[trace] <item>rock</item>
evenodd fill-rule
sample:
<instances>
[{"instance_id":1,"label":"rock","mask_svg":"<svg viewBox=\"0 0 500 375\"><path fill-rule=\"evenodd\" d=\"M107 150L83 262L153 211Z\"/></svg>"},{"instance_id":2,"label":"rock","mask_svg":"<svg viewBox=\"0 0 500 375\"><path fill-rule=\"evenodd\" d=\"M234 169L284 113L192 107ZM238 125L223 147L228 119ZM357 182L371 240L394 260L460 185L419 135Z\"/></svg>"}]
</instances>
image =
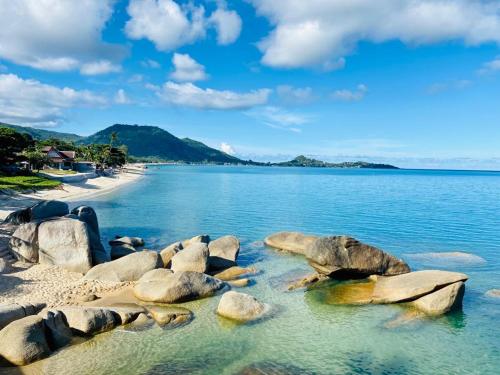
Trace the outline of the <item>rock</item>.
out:
<instances>
[{"instance_id":1,"label":"rock","mask_svg":"<svg viewBox=\"0 0 500 375\"><path fill-rule=\"evenodd\" d=\"M136 320L140 314L146 313L146 309L144 307L134 304L120 304L105 308L111 311L120 318L118 324L124 325L128 324Z\"/></svg>"},{"instance_id":2,"label":"rock","mask_svg":"<svg viewBox=\"0 0 500 375\"><path fill-rule=\"evenodd\" d=\"M429 315L442 315L460 306L461 306L465 288L464 282L460 281L444 287L432 293L426 295L416 300L411 303L413 306Z\"/></svg>"},{"instance_id":3,"label":"rock","mask_svg":"<svg viewBox=\"0 0 500 375\"><path fill-rule=\"evenodd\" d=\"M393 303L411 301L454 283L462 282L468 279L467 275L460 273L435 270L427 270L423 271L418 271L390 277L378 277L373 292L372 303Z\"/></svg>"},{"instance_id":4,"label":"rock","mask_svg":"<svg viewBox=\"0 0 500 375\"><path fill-rule=\"evenodd\" d=\"M298 254L304 255L306 248L319 238L317 236L307 235L297 232L279 232L269 236L265 238L264 243L268 246L278 249Z\"/></svg>"},{"instance_id":5,"label":"rock","mask_svg":"<svg viewBox=\"0 0 500 375\"><path fill-rule=\"evenodd\" d=\"M322 237L313 242L305 251L305 255L310 265L319 273L327 275L334 278L356 278L365 277L374 274L385 275L389 276L407 273L411 270L405 262L375 247L360 242L353 238L345 236L333 236L331 237Z\"/></svg>"},{"instance_id":6,"label":"rock","mask_svg":"<svg viewBox=\"0 0 500 375\"><path fill-rule=\"evenodd\" d=\"M49 200L47 201L42 201L36 204L30 208L31 216L30 221L40 220L55 217L61 217L65 215L69 214L69 208L67 203L59 201L53 200Z\"/></svg>"},{"instance_id":7,"label":"rock","mask_svg":"<svg viewBox=\"0 0 500 375\"><path fill-rule=\"evenodd\" d=\"M238 255L240 247L240 243L238 239L234 236L228 235L229 236L224 236L212 241L208 244L209 252L209 264L211 269L225 269L234 266L236 266L236 262Z\"/></svg>"},{"instance_id":8,"label":"rock","mask_svg":"<svg viewBox=\"0 0 500 375\"><path fill-rule=\"evenodd\" d=\"M16 229L11 238L9 243L9 247L11 251L18 260L33 263L37 263L39 258L38 245L38 229L39 223L34 222L30 223L22 224Z\"/></svg>"},{"instance_id":9,"label":"rock","mask_svg":"<svg viewBox=\"0 0 500 375\"><path fill-rule=\"evenodd\" d=\"M111 259L109 255L105 250L101 242L100 233L97 216L93 208L88 206L78 206L71 211L71 214L76 216L77 219L81 221L86 223L88 228L91 246L92 260L93 265L104 263L110 261Z\"/></svg>"},{"instance_id":10,"label":"rock","mask_svg":"<svg viewBox=\"0 0 500 375\"><path fill-rule=\"evenodd\" d=\"M136 252L136 250L133 246L126 244L122 244L120 245L116 245L111 247L110 255L112 260L115 260L134 253Z\"/></svg>"},{"instance_id":11,"label":"rock","mask_svg":"<svg viewBox=\"0 0 500 375\"><path fill-rule=\"evenodd\" d=\"M26 209L21 209L13 212L8 215L4 220L3 223L8 224L19 225L28 223L31 219L31 213L30 208L24 208Z\"/></svg>"},{"instance_id":12,"label":"rock","mask_svg":"<svg viewBox=\"0 0 500 375\"><path fill-rule=\"evenodd\" d=\"M125 244L125 245L129 245L135 247L140 247L145 245L143 244L145 244L143 239L138 237L130 237L127 236L123 237L119 237L113 240L109 241L110 246L119 246Z\"/></svg>"},{"instance_id":13,"label":"rock","mask_svg":"<svg viewBox=\"0 0 500 375\"><path fill-rule=\"evenodd\" d=\"M135 285L133 290L136 297L142 301L160 303L171 303L188 301L213 295L217 291L225 287L225 283L217 279L202 273L186 271L181 271L172 273L164 272L161 278L157 276L153 279L141 280Z\"/></svg>"},{"instance_id":14,"label":"rock","mask_svg":"<svg viewBox=\"0 0 500 375\"><path fill-rule=\"evenodd\" d=\"M177 254L179 251L183 249L182 244L181 242L177 242L168 246L162 250L161 249L160 255L162 259L165 268L170 268L171 266L171 260L175 254Z\"/></svg>"},{"instance_id":15,"label":"rock","mask_svg":"<svg viewBox=\"0 0 500 375\"><path fill-rule=\"evenodd\" d=\"M173 271L169 269L159 268L146 272L139 280L140 282L149 281L160 281L164 280L167 276L173 273Z\"/></svg>"},{"instance_id":16,"label":"rock","mask_svg":"<svg viewBox=\"0 0 500 375\"><path fill-rule=\"evenodd\" d=\"M40 311L46 306L43 304L21 304L14 303L10 304L0 304L0 330L12 322L30 315L35 315Z\"/></svg>"},{"instance_id":17,"label":"rock","mask_svg":"<svg viewBox=\"0 0 500 375\"><path fill-rule=\"evenodd\" d=\"M224 293L219 303L217 310L218 314L227 318L240 321L248 321L260 318L264 313L266 309L266 306L251 295L246 294L233 291L229 291Z\"/></svg>"},{"instance_id":18,"label":"rock","mask_svg":"<svg viewBox=\"0 0 500 375\"><path fill-rule=\"evenodd\" d=\"M405 254L405 258L417 261L422 264L429 265L436 267L454 267L466 265L478 265L487 263L485 259L477 255L469 253L457 251L452 252L431 252L427 253Z\"/></svg>"},{"instance_id":19,"label":"rock","mask_svg":"<svg viewBox=\"0 0 500 375\"><path fill-rule=\"evenodd\" d=\"M491 289L485 293L486 296L496 298L500 298L500 289Z\"/></svg>"},{"instance_id":20,"label":"rock","mask_svg":"<svg viewBox=\"0 0 500 375\"><path fill-rule=\"evenodd\" d=\"M291 291L294 290L307 287L322 281L329 279L328 276L322 274L316 273L314 273L294 282L287 287L287 290Z\"/></svg>"},{"instance_id":21,"label":"rock","mask_svg":"<svg viewBox=\"0 0 500 375\"><path fill-rule=\"evenodd\" d=\"M148 309L149 312L153 318L158 324L162 326L169 325L177 325L191 321L193 319L193 315L191 311L187 309L179 307L149 306Z\"/></svg>"},{"instance_id":22,"label":"rock","mask_svg":"<svg viewBox=\"0 0 500 375\"><path fill-rule=\"evenodd\" d=\"M185 248L181 251L174 255L171 260L171 269L175 272L186 271L190 271L203 273L207 271L208 265L208 261L209 251L208 246L204 243L194 243Z\"/></svg>"},{"instance_id":23,"label":"rock","mask_svg":"<svg viewBox=\"0 0 500 375\"><path fill-rule=\"evenodd\" d=\"M56 350L70 344L73 336L70 328L66 322L64 315L59 311L47 311L47 310L39 314L44 320L46 331L46 339L49 346L51 350Z\"/></svg>"},{"instance_id":24,"label":"rock","mask_svg":"<svg viewBox=\"0 0 500 375\"><path fill-rule=\"evenodd\" d=\"M162 267L162 262L159 254L154 251L146 251L146 250L131 254L113 261L95 266L89 271L87 273L84 278L87 280L114 281L115 282L134 281L139 280L145 273L154 269Z\"/></svg>"},{"instance_id":25,"label":"rock","mask_svg":"<svg viewBox=\"0 0 500 375\"><path fill-rule=\"evenodd\" d=\"M92 267L91 243L86 223L77 220L66 218L59 219L42 222L39 226L38 231L39 263L43 264L57 265L74 272L85 273Z\"/></svg>"},{"instance_id":26,"label":"rock","mask_svg":"<svg viewBox=\"0 0 500 375\"><path fill-rule=\"evenodd\" d=\"M0 259L0 274L8 273L12 271L12 267L11 267L10 263L8 263L5 259L1 258Z\"/></svg>"},{"instance_id":27,"label":"rock","mask_svg":"<svg viewBox=\"0 0 500 375\"><path fill-rule=\"evenodd\" d=\"M57 309L64 315L66 321L73 332L78 335L88 336L108 331L116 327L121 322L115 316L115 314L109 309L97 307L61 307Z\"/></svg>"},{"instance_id":28,"label":"rock","mask_svg":"<svg viewBox=\"0 0 500 375\"><path fill-rule=\"evenodd\" d=\"M94 294L87 294L79 296L78 296L74 299L78 302L82 302L82 303L94 301L98 299L98 297Z\"/></svg>"},{"instance_id":29,"label":"rock","mask_svg":"<svg viewBox=\"0 0 500 375\"><path fill-rule=\"evenodd\" d=\"M230 286L239 288L240 287L245 287L249 285L250 283L250 279L246 278L241 278L243 279L238 279L230 281L228 281L228 283Z\"/></svg>"},{"instance_id":30,"label":"rock","mask_svg":"<svg viewBox=\"0 0 500 375\"><path fill-rule=\"evenodd\" d=\"M47 342L45 334L45 328L43 319L38 316L34 315L22 318L11 323L0 331L0 356L4 358L13 365L22 366L46 357L50 355L51 351Z\"/></svg>"},{"instance_id":31,"label":"rock","mask_svg":"<svg viewBox=\"0 0 500 375\"><path fill-rule=\"evenodd\" d=\"M226 281L234 280L243 275L253 274L257 273L257 270L253 267L243 268L238 266L234 266L216 274L213 276L221 280Z\"/></svg>"},{"instance_id":32,"label":"rock","mask_svg":"<svg viewBox=\"0 0 500 375\"><path fill-rule=\"evenodd\" d=\"M210 241L210 239L209 235L203 234L205 235L199 235L194 237L190 239L185 240L181 242L184 249L185 248L186 248L192 244L197 243L204 243L208 245Z\"/></svg>"}]
</instances>

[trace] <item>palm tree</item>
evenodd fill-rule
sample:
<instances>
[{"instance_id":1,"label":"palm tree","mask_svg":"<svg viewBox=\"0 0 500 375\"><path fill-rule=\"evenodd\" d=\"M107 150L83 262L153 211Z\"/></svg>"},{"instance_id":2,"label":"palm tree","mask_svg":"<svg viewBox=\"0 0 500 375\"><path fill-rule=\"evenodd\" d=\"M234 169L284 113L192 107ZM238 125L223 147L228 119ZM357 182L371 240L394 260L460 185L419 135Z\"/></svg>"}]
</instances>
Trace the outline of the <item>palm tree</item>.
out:
<instances>
[{"instance_id":1,"label":"palm tree","mask_svg":"<svg viewBox=\"0 0 500 375\"><path fill-rule=\"evenodd\" d=\"M118 140L118 136L117 132L112 132L110 136L110 148L112 148L114 143Z\"/></svg>"}]
</instances>

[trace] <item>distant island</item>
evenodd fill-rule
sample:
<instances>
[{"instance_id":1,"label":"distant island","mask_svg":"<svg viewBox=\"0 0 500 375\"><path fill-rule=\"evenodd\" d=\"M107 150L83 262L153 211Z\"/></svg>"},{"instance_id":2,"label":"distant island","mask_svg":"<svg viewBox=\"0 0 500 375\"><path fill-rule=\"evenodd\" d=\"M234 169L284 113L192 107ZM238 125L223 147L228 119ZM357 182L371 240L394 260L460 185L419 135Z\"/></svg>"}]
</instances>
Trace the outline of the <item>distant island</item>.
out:
<instances>
[{"instance_id":1,"label":"distant island","mask_svg":"<svg viewBox=\"0 0 500 375\"><path fill-rule=\"evenodd\" d=\"M274 163L257 162L250 160L244 160L210 147L198 141L187 138L181 139L158 127L154 126L115 124L89 136L81 136L76 134L59 132L9 124L0 123L0 127L7 127L15 130L20 133L28 134L35 140L47 140L51 139L74 143L76 145L99 144L108 144L112 135L116 140L116 146L127 146L129 162L153 163L172 162L191 164L221 164L267 166L292 167L345 168L399 169L391 165L357 161L353 162L331 163L309 158L301 155L290 161Z\"/></svg>"}]
</instances>

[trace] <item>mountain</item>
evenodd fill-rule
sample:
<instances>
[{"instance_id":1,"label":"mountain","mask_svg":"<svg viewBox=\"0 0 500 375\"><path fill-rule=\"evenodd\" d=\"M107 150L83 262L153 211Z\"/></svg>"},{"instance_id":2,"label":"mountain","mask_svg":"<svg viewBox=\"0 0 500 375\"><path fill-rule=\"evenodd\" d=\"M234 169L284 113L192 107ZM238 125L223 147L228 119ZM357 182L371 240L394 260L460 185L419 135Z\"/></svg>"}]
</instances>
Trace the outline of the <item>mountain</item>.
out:
<instances>
[{"instance_id":1,"label":"mountain","mask_svg":"<svg viewBox=\"0 0 500 375\"><path fill-rule=\"evenodd\" d=\"M75 134L69 133L64 133L29 127L25 127L21 126L8 124L0 122L0 127L5 127L13 129L20 133L25 133L31 135L35 139L40 140L44 140L52 138L56 138L61 140L73 142L77 142L83 139L84 137Z\"/></svg>"},{"instance_id":2,"label":"mountain","mask_svg":"<svg viewBox=\"0 0 500 375\"><path fill-rule=\"evenodd\" d=\"M79 141L79 143L88 144L92 143L101 144L108 144L113 133L117 135L116 145L123 145L127 146L129 154L139 159L147 160L170 161L199 162L222 163L246 163L246 162L215 149L211 148L200 142L195 141L188 138L180 139L174 136L168 132L158 127L120 124L116 124L107 128Z\"/></svg>"},{"instance_id":3,"label":"mountain","mask_svg":"<svg viewBox=\"0 0 500 375\"><path fill-rule=\"evenodd\" d=\"M353 162L332 163L321 161L316 159L308 158L302 155L301 155L290 161L271 164L275 166L294 167L309 167L332 168L360 168L383 169L400 169L392 165L384 164L371 163L359 161Z\"/></svg>"}]
</instances>

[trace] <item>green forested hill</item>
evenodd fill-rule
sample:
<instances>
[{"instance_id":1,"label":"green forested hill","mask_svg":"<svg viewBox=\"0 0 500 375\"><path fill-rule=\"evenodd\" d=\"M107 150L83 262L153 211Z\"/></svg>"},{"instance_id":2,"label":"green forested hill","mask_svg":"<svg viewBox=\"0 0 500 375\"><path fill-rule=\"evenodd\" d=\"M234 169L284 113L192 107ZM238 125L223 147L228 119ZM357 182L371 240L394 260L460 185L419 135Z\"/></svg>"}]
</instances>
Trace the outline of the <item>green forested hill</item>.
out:
<instances>
[{"instance_id":1,"label":"green forested hill","mask_svg":"<svg viewBox=\"0 0 500 375\"><path fill-rule=\"evenodd\" d=\"M74 134L68 133L64 133L42 129L21 126L2 123L0 121L0 127L6 127L11 128L15 130L20 133L24 133L29 134L35 139L40 140L44 140L52 138L55 138L66 141L77 142L84 138L84 137Z\"/></svg>"}]
</instances>

